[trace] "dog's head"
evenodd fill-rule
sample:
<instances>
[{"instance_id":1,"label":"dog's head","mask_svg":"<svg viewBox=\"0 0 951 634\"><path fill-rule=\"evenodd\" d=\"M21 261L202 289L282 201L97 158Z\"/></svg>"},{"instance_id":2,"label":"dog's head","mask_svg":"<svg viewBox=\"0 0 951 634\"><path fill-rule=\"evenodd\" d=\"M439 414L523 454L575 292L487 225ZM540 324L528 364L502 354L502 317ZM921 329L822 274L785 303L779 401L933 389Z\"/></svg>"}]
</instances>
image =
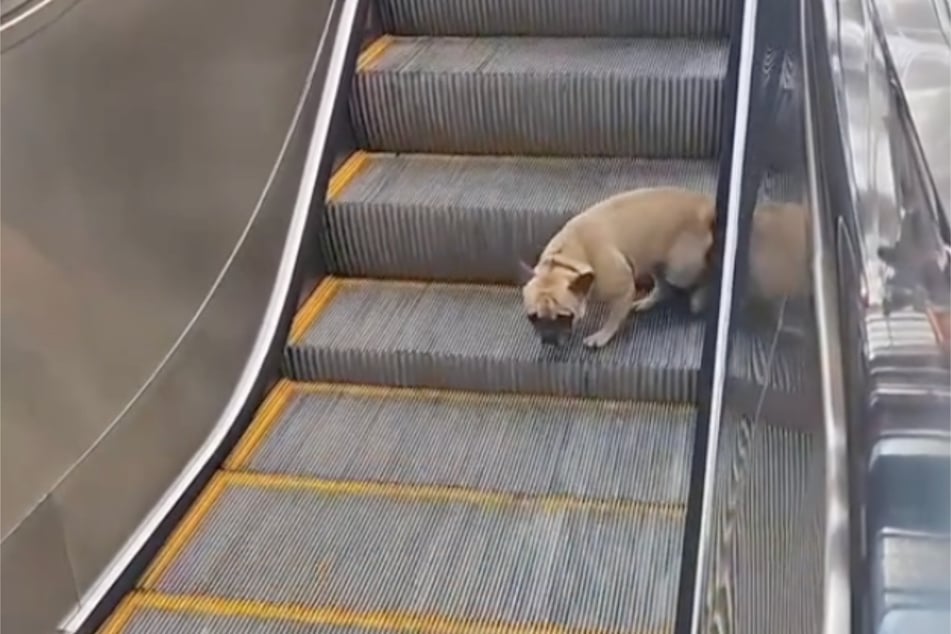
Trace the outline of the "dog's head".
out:
<instances>
[{"instance_id":1,"label":"dog's head","mask_svg":"<svg viewBox=\"0 0 951 634\"><path fill-rule=\"evenodd\" d=\"M584 316L588 295L594 281L594 274L590 266L556 254L545 258L533 269L520 261L520 268L524 308L528 318L543 344L560 345L570 334L574 323Z\"/></svg>"}]
</instances>

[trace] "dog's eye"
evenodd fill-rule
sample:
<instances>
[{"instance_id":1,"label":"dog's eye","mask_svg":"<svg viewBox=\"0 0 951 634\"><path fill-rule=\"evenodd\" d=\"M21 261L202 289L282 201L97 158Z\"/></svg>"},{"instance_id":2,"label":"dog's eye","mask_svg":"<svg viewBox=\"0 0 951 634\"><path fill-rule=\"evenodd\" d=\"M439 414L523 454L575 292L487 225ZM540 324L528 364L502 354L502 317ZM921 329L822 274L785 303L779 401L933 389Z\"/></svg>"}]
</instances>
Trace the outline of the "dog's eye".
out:
<instances>
[{"instance_id":1,"label":"dog's eye","mask_svg":"<svg viewBox=\"0 0 951 634\"><path fill-rule=\"evenodd\" d=\"M527 315L528 320L533 324L537 322L539 318L538 314L534 313L532 313Z\"/></svg>"},{"instance_id":2,"label":"dog's eye","mask_svg":"<svg viewBox=\"0 0 951 634\"><path fill-rule=\"evenodd\" d=\"M574 316L572 315L560 315L556 318L556 322L561 326L571 326Z\"/></svg>"}]
</instances>

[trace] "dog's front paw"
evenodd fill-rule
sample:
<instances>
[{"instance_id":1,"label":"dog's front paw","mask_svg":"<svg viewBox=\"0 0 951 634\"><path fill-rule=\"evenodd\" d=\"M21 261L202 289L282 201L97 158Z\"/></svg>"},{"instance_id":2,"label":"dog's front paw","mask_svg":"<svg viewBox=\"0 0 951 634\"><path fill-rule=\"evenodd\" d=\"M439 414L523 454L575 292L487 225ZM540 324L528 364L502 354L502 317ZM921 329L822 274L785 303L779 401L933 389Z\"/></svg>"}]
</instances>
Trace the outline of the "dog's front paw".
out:
<instances>
[{"instance_id":1,"label":"dog's front paw","mask_svg":"<svg viewBox=\"0 0 951 634\"><path fill-rule=\"evenodd\" d=\"M613 333L598 331L587 337L583 340L583 343L586 347L596 349L603 347L610 341L613 336Z\"/></svg>"},{"instance_id":2,"label":"dog's front paw","mask_svg":"<svg viewBox=\"0 0 951 634\"><path fill-rule=\"evenodd\" d=\"M657 302L653 300L650 296L646 298L640 299L633 302L631 307L634 312L643 312L649 310L655 306Z\"/></svg>"}]
</instances>

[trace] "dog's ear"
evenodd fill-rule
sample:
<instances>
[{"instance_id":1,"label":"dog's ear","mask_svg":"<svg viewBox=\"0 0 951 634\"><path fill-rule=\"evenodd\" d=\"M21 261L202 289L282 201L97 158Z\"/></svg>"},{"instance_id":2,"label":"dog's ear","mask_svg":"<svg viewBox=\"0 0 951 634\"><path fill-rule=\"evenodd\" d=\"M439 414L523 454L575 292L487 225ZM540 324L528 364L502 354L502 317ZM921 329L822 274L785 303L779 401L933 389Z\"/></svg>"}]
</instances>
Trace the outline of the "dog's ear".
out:
<instances>
[{"instance_id":1,"label":"dog's ear","mask_svg":"<svg viewBox=\"0 0 951 634\"><path fill-rule=\"evenodd\" d=\"M535 275L534 269L524 262L523 260L519 259L518 264L518 274L517 278L519 284L524 285L528 283Z\"/></svg>"},{"instance_id":2,"label":"dog's ear","mask_svg":"<svg viewBox=\"0 0 951 634\"><path fill-rule=\"evenodd\" d=\"M573 293L581 297L587 296L595 279L594 273L591 269L587 269L576 276L569 286L569 290Z\"/></svg>"}]
</instances>

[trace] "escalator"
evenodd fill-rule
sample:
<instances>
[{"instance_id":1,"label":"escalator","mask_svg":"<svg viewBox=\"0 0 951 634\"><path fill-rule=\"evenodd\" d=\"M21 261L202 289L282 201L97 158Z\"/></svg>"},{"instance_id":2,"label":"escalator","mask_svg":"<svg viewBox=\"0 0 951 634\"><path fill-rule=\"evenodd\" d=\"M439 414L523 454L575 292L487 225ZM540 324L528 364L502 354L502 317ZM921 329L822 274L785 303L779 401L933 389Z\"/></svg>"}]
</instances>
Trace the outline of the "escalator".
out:
<instances>
[{"instance_id":1,"label":"escalator","mask_svg":"<svg viewBox=\"0 0 951 634\"><path fill-rule=\"evenodd\" d=\"M630 319L615 341L597 352L583 348L581 331L559 350L542 349L525 318L515 280L518 256L532 262L548 238L575 212L620 190L678 184L714 193L722 138L731 3L702 0L533 0L380 0L384 35L364 48L357 62L348 111L359 148L342 163L329 183L320 248L330 272L301 307L285 349L284 376L263 403L249 429L136 585L100 630L111 633L358 633L379 631L467 633L670 632L674 626L705 325L676 303ZM750 445L753 482L784 482L784 487L752 486L741 505L755 528L746 534L759 570L787 535L811 444L805 434L763 425ZM730 363L733 374L756 387L772 376L772 388L795 397L804 370L793 350L769 364L769 337L740 333Z\"/></svg>"}]
</instances>

